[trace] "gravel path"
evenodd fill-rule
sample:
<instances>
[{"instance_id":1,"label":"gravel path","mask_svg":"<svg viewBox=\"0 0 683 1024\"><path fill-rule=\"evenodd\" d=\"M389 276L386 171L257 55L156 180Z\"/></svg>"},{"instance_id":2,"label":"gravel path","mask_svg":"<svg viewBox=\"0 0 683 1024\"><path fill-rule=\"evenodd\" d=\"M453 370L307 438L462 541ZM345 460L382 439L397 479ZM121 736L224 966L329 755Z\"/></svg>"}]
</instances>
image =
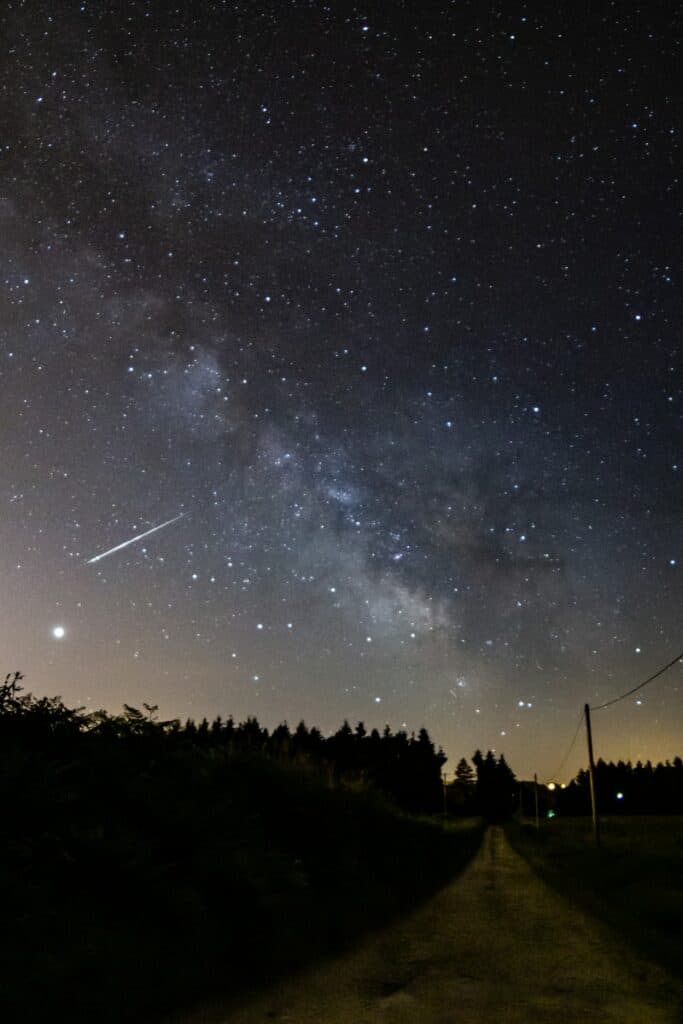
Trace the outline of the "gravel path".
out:
<instances>
[{"instance_id":1,"label":"gravel path","mask_svg":"<svg viewBox=\"0 0 683 1024\"><path fill-rule=\"evenodd\" d=\"M353 952L287 981L242 1008L228 1011L213 1006L181 1019L180 1024L470 1024L683 1024L683 986L659 968L621 946L617 936L551 891L511 848L500 828L490 828L481 849L464 874L416 912L388 929L370 936Z\"/></svg>"}]
</instances>

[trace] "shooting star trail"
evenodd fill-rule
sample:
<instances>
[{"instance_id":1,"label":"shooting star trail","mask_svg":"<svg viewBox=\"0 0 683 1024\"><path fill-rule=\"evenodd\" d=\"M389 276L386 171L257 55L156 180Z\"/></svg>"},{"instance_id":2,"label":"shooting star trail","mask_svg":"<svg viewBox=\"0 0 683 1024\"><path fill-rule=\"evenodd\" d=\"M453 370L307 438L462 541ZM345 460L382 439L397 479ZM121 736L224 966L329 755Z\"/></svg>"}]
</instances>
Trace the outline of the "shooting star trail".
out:
<instances>
[{"instance_id":1,"label":"shooting star trail","mask_svg":"<svg viewBox=\"0 0 683 1024\"><path fill-rule=\"evenodd\" d=\"M189 513L182 513L152 528L139 535L133 537L110 549L87 560L86 564L93 564L139 541L185 517Z\"/></svg>"}]
</instances>

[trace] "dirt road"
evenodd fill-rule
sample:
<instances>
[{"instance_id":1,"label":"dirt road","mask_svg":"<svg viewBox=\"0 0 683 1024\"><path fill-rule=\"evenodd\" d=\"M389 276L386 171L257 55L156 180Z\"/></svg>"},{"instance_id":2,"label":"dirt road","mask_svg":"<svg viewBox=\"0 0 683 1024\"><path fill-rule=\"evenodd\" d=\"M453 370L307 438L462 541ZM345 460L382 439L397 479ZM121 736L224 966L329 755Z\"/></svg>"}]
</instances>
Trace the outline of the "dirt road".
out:
<instances>
[{"instance_id":1,"label":"dirt road","mask_svg":"<svg viewBox=\"0 0 683 1024\"><path fill-rule=\"evenodd\" d=\"M614 935L548 889L510 847L501 829L491 828L478 855L459 878L410 917L368 938L353 952L288 981L239 1010L208 1009L184 1019L183 1024L407 1024L615 1024L682 1024L683 987L665 972L622 947Z\"/></svg>"}]
</instances>

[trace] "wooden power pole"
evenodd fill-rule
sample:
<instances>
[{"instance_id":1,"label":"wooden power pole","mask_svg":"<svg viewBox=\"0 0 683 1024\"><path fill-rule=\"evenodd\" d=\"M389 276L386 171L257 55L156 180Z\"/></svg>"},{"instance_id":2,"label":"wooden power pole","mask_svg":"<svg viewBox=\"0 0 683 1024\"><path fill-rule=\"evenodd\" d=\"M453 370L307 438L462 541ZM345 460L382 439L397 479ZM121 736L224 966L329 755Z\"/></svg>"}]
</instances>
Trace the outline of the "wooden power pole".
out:
<instances>
[{"instance_id":1,"label":"wooden power pole","mask_svg":"<svg viewBox=\"0 0 683 1024\"><path fill-rule=\"evenodd\" d=\"M584 708L586 724L589 762L589 779L592 811L593 831L594 839L597 846L600 846L600 833L596 799L596 789L595 768L590 713L590 708L587 702Z\"/></svg>"}]
</instances>

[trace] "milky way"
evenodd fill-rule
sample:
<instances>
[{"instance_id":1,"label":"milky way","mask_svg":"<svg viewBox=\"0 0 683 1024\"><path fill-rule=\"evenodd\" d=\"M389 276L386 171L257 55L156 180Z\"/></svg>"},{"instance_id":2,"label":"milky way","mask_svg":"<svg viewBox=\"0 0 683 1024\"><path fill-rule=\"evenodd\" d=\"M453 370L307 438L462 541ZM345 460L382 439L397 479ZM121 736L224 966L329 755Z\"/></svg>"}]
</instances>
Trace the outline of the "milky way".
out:
<instances>
[{"instance_id":1,"label":"milky way","mask_svg":"<svg viewBox=\"0 0 683 1024\"><path fill-rule=\"evenodd\" d=\"M4 584L0 641L7 671L21 668L30 687L92 708L154 701L166 715L256 714L265 724L302 719L328 730L343 720L428 730L454 760L481 747L504 751L517 773L553 774L584 701L607 700L672 658L681 645L681 468L679 98L673 89L679 59L674 4L636 11L622 5L438 4L206 3L175 9L147 3L47 4L31 0L4 7L0 171L1 307L0 562ZM681 669L596 721L596 741L603 756L657 758L682 753ZM85 560L182 513L185 518L93 566ZM579 747L566 771L583 763Z\"/></svg>"}]
</instances>

